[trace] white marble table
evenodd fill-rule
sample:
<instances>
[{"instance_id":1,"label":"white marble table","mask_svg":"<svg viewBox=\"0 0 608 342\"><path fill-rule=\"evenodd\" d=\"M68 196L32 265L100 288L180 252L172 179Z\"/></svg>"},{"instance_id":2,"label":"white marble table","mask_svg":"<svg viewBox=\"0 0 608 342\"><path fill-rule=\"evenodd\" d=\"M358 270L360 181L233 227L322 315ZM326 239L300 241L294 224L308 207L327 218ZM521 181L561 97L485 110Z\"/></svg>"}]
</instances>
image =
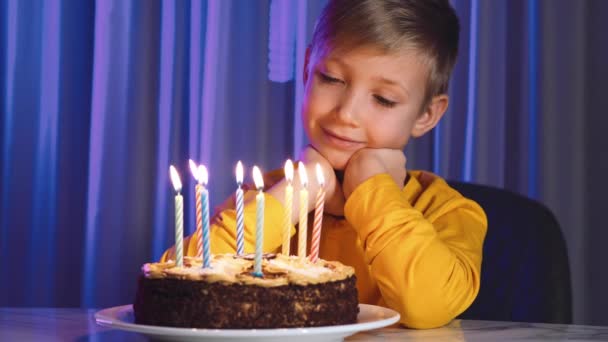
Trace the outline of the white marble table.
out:
<instances>
[{"instance_id":1,"label":"white marble table","mask_svg":"<svg viewBox=\"0 0 608 342\"><path fill-rule=\"evenodd\" d=\"M349 341L560 341L564 340L585 341L608 341L608 327L573 325L541 324L486 321L456 320L445 327L427 330L414 330L392 327L360 333L345 339ZM138 334L102 327L96 324L94 317L96 310L88 309L44 308L0 308L0 341L148 341L146 337Z\"/></svg>"}]
</instances>

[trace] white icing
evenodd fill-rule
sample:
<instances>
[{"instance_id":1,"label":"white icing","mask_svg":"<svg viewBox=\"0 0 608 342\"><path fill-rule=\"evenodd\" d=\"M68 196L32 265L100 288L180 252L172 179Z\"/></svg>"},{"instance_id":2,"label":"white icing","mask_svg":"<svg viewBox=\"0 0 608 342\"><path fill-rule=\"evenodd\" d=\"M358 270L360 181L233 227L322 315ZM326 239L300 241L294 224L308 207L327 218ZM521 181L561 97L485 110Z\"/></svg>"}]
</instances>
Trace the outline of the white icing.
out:
<instances>
[{"instance_id":1,"label":"white icing","mask_svg":"<svg viewBox=\"0 0 608 342\"><path fill-rule=\"evenodd\" d=\"M186 279L196 281L218 282L248 284L271 287L292 284L305 285L342 280L354 274L354 269L335 261L331 262L320 259L315 263L295 256L285 256L280 254L273 258L262 260L263 278L252 275L253 265L253 260L235 257L231 254L212 255L211 268L202 268L202 258L184 257L184 266L175 268L175 262L171 260L164 263L147 263L141 268L147 278L169 278Z\"/></svg>"}]
</instances>

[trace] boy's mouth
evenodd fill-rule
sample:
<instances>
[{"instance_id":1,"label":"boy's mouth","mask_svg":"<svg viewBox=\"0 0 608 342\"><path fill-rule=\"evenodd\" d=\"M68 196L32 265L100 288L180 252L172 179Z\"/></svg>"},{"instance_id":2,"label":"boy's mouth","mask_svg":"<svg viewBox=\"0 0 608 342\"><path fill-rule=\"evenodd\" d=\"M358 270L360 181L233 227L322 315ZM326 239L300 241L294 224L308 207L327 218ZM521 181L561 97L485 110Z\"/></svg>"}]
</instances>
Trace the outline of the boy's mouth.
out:
<instances>
[{"instance_id":1,"label":"boy's mouth","mask_svg":"<svg viewBox=\"0 0 608 342\"><path fill-rule=\"evenodd\" d=\"M324 135L324 139L330 144L335 146L335 147L347 149L360 148L364 143L360 141L353 140L347 137L337 134L330 130L323 128L321 128Z\"/></svg>"}]
</instances>

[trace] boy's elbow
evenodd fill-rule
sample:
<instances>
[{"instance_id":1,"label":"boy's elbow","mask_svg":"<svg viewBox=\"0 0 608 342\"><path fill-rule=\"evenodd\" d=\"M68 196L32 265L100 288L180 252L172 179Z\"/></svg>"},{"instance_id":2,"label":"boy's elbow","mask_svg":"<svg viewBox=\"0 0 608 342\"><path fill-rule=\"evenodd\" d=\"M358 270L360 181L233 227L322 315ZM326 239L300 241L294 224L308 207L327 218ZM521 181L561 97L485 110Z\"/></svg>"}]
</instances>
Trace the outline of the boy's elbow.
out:
<instances>
[{"instance_id":1,"label":"boy's elbow","mask_svg":"<svg viewBox=\"0 0 608 342\"><path fill-rule=\"evenodd\" d=\"M436 303L415 304L415 305L404 303L401 305L400 316L400 324L408 328L417 329L428 329L441 327L449 323L456 315L448 312L447 308L441 306Z\"/></svg>"},{"instance_id":2,"label":"boy's elbow","mask_svg":"<svg viewBox=\"0 0 608 342\"><path fill-rule=\"evenodd\" d=\"M445 287L410 289L404 291L397 305L401 316L400 323L408 328L419 329L427 329L440 327L446 325L470 306L476 296L478 289L475 284L469 284L466 289L461 288L460 291L446 291Z\"/></svg>"}]
</instances>

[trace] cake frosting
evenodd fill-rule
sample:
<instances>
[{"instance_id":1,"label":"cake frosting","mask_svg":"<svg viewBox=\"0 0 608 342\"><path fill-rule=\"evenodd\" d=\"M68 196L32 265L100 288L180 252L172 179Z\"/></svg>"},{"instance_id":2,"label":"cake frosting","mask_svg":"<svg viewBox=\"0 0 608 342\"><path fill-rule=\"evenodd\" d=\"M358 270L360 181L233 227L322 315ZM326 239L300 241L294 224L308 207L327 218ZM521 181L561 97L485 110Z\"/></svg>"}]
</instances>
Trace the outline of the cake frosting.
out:
<instances>
[{"instance_id":1,"label":"cake frosting","mask_svg":"<svg viewBox=\"0 0 608 342\"><path fill-rule=\"evenodd\" d=\"M202 259L198 257L184 257L184 265L176 268L173 259L163 263L147 263L142 266L142 272L147 278L154 279L166 278L185 279L194 281L219 282L230 284L245 284L269 287L273 287L292 284L303 285L309 285L342 280L354 274L354 269L337 262L319 259L314 263L305 258L300 258L296 256L287 256L280 254L265 254L262 260L262 277L257 277L252 274L253 264L252 256L248 255L241 257L230 254L217 254L212 256L209 268L202 268Z\"/></svg>"}]
</instances>

